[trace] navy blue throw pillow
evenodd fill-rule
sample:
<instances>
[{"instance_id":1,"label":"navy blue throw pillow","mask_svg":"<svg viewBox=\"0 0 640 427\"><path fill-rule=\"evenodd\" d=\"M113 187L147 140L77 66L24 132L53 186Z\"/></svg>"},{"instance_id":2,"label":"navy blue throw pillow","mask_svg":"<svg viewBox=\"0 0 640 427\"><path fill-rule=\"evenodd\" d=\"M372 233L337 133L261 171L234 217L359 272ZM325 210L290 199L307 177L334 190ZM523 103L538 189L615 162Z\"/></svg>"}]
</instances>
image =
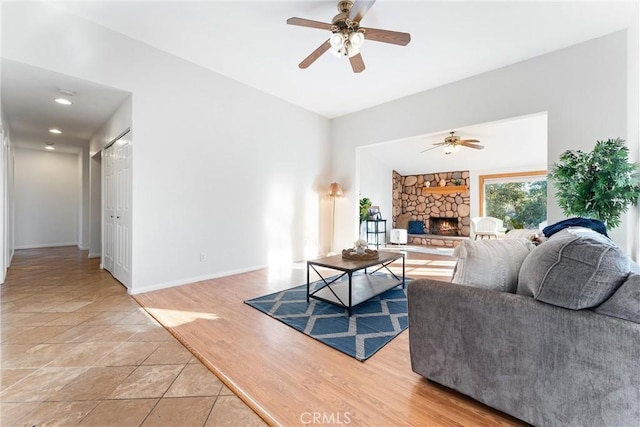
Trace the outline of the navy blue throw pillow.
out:
<instances>
[{"instance_id":1,"label":"navy blue throw pillow","mask_svg":"<svg viewBox=\"0 0 640 427\"><path fill-rule=\"evenodd\" d=\"M408 234L425 234L424 231L424 225L422 221L409 221L408 226Z\"/></svg>"}]
</instances>

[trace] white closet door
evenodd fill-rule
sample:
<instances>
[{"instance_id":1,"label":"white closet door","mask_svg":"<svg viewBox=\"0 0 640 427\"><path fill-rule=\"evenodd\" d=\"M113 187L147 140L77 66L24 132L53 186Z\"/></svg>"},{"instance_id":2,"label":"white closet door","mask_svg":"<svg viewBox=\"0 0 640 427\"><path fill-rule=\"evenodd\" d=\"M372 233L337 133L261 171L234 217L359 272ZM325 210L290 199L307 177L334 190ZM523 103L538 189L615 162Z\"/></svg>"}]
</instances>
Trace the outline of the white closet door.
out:
<instances>
[{"instance_id":1,"label":"white closet door","mask_svg":"<svg viewBox=\"0 0 640 427\"><path fill-rule=\"evenodd\" d=\"M129 132L118 140L115 144L115 212L116 216L115 227L115 265L113 273L116 278L129 287L131 276L131 162L131 133Z\"/></svg>"},{"instance_id":2,"label":"white closet door","mask_svg":"<svg viewBox=\"0 0 640 427\"><path fill-rule=\"evenodd\" d=\"M131 279L131 193L131 132L127 132L107 148L103 150L104 192L103 262L103 267L107 270L118 280L130 289Z\"/></svg>"},{"instance_id":3,"label":"white closet door","mask_svg":"<svg viewBox=\"0 0 640 427\"><path fill-rule=\"evenodd\" d=\"M114 251L115 229L115 183L114 174L115 170L114 163L114 156L115 146L111 145L102 152L102 161L104 174L103 181L104 185L103 190L103 251L102 249L103 257L102 263L104 268L113 274L114 270Z\"/></svg>"}]
</instances>

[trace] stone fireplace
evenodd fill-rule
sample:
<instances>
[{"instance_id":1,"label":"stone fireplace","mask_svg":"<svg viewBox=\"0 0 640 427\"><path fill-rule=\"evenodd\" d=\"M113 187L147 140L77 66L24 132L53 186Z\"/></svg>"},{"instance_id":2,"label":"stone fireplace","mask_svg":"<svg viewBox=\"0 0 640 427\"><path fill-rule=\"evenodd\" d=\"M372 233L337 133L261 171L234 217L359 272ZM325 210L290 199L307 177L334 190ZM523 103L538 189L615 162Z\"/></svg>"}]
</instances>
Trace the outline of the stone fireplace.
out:
<instances>
[{"instance_id":1,"label":"stone fireplace","mask_svg":"<svg viewBox=\"0 0 640 427\"><path fill-rule=\"evenodd\" d=\"M470 206L469 189L470 179L468 171L456 171L404 176L393 170L392 187L392 227L396 227L396 218L403 214L411 214L411 220L424 222L425 235L408 234L408 244L454 247L470 235Z\"/></svg>"}]
</instances>

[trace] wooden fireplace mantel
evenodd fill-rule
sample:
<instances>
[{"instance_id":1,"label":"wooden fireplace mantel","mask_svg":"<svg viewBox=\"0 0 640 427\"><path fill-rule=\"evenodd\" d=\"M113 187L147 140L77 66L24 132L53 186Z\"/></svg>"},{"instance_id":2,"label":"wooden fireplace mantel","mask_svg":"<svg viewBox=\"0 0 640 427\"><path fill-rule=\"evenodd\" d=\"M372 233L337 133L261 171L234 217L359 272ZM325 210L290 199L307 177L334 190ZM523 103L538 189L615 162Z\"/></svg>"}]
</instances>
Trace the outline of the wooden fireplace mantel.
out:
<instances>
[{"instance_id":1,"label":"wooden fireplace mantel","mask_svg":"<svg viewBox=\"0 0 640 427\"><path fill-rule=\"evenodd\" d=\"M465 193L469 192L468 191L468 187L463 185L458 186L430 187L423 188L423 191L428 193L439 194Z\"/></svg>"}]
</instances>

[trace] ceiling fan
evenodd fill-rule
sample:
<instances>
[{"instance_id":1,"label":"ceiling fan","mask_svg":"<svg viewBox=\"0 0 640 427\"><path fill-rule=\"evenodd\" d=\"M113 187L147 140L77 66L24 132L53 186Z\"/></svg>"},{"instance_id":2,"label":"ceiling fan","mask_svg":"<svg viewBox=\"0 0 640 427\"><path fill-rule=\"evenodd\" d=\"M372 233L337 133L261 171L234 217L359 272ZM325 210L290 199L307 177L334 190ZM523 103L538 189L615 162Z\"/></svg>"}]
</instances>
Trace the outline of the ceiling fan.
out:
<instances>
[{"instance_id":1,"label":"ceiling fan","mask_svg":"<svg viewBox=\"0 0 640 427\"><path fill-rule=\"evenodd\" d=\"M445 146L445 154L449 154L453 153L458 150L462 146L467 147L475 149L482 149L485 147L476 143L481 142L476 139L460 139L460 136L455 135L455 131L451 131L449 136L445 138L443 142L435 143L432 145L436 146L420 151L424 152L432 150L440 146Z\"/></svg>"},{"instance_id":2,"label":"ceiling fan","mask_svg":"<svg viewBox=\"0 0 640 427\"><path fill-rule=\"evenodd\" d=\"M337 56L348 56L354 73L361 73L365 68L364 62L359 50L365 39L380 42L406 46L411 40L409 33L398 32L380 29L360 27L360 22L364 16L373 5L376 0L344 0L338 2L337 6L340 13L334 17L330 24L296 17L288 18L287 24L327 30L331 31L331 36L299 64L299 68L304 69L308 67L324 53L329 50Z\"/></svg>"}]
</instances>

